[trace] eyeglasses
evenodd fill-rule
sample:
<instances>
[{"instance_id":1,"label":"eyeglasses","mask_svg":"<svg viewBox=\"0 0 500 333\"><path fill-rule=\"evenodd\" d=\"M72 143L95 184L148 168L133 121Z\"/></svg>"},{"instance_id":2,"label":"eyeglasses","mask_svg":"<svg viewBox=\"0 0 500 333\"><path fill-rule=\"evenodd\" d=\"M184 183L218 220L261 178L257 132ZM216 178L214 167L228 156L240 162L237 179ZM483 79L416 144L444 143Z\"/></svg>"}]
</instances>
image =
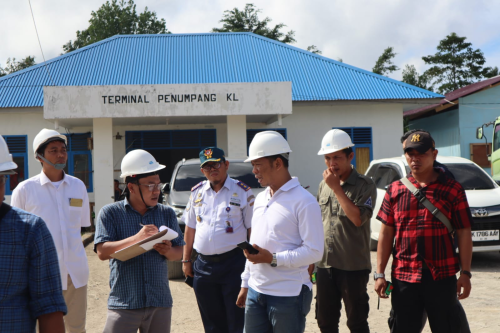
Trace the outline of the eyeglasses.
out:
<instances>
[{"instance_id":1,"label":"eyeglasses","mask_svg":"<svg viewBox=\"0 0 500 333\"><path fill-rule=\"evenodd\" d=\"M218 163L210 164L206 164L201 168L206 171L210 171L212 169L217 170L215 169L219 169L221 167L221 163L219 161Z\"/></svg>"},{"instance_id":2,"label":"eyeglasses","mask_svg":"<svg viewBox=\"0 0 500 333\"><path fill-rule=\"evenodd\" d=\"M143 186L144 186L148 188L149 192L153 192L155 189L159 191L161 191L161 190L164 185L164 183L159 183L157 184L137 184Z\"/></svg>"}]
</instances>

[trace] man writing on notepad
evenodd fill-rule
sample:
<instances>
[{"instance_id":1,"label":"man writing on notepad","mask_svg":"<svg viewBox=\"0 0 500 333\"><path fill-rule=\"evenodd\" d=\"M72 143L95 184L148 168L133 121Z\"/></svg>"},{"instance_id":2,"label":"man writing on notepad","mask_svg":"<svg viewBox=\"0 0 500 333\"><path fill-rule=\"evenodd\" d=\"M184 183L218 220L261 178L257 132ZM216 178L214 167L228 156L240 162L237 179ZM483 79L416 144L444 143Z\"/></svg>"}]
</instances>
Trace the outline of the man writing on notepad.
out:
<instances>
[{"instance_id":1,"label":"man writing on notepad","mask_svg":"<svg viewBox=\"0 0 500 333\"><path fill-rule=\"evenodd\" d=\"M151 154L139 149L130 152L123 158L121 166L122 176L126 184L126 198L122 201L107 205L100 210L97 220L94 249L101 260L110 260L110 285L111 289L108 301L108 314L104 332L136 333L139 328L141 332L170 332L172 309L172 299L169 287L167 260L181 260L184 243L175 213L170 207L157 203L162 185L157 172L166 167L157 162ZM165 226L177 232L179 236L171 241L165 240L155 245L152 250L123 262L112 258L112 254L151 236L157 234L160 226Z\"/></svg>"}]
</instances>

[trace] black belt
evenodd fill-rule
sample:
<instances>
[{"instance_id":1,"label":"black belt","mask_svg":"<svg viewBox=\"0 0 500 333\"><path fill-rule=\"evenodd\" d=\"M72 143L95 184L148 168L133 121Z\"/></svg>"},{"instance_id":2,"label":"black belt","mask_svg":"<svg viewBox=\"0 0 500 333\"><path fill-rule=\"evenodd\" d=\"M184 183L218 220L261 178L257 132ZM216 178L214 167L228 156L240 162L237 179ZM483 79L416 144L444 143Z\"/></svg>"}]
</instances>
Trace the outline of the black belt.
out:
<instances>
[{"instance_id":1,"label":"black belt","mask_svg":"<svg viewBox=\"0 0 500 333\"><path fill-rule=\"evenodd\" d=\"M222 254L210 255L204 255L200 253L197 255L203 260L209 262L220 262L232 257L236 255L241 252L242 254L242 250L238 248L233 249L233 250L226 252Z\"/></svg>"}]
</instances>

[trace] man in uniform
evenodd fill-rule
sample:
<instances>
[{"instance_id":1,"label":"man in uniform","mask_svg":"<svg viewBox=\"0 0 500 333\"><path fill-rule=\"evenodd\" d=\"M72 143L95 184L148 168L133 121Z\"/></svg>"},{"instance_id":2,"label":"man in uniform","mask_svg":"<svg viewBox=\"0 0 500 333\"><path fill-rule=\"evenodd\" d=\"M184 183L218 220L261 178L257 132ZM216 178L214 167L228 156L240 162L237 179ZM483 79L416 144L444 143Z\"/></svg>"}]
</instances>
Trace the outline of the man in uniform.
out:
<instances>
[{"instance_id":1,"label":"man in uniform","mask_svg":"<svg viewBox=\"0 0 500 333\"><path fill-rule=\"evenodd\" d=\"M108 301L108 313L103 333L136 333L138 329L142 332L155 333L170 333L173 300L169 287L167 260L175 261L181 259L183 243L182 236L175 213L170 207L157 203L162 185L158 171L166 167L158 163L150 153L139 148L128 153L122 160L121 171L127 187L125 199L103 207L97 217L94 249L101 260L110 260L110 283L111 289ZM158 233L160 226L165 226L178 233L178 237L170 241L164 240L160 243L155 244L152 250L125 261L112 258L111 254Z\"/></svg>"},{"instance_id":2,"label":"man in uniform","mask_svg":"<svg viewBox=\"0 0 500 333\"><path fill-rule=\"evenodd\" d=\"M227 332L235 333L243 331L244 321L244 310L235 304L241 286L241 277L245 264L245 258L241 249L237 248L237 244L246 241L250 231L254 200L254 196L249 186L228 176L229 163L225 158L224 150L214 147L208 147L200 152L201 171L207 179L192 188L192 193L182 218L186 225L183 270L186 276L194 277L193 285L204 327L206 332L220 333ZM193 247L198 253L198 257L193 264L190 259Z\"/></svg>"},{"instance_id":3,"label":"man in uniform","mask_svg":"<svg viewBox=\"0 0 500 333\"><path fill-rule=\"evenodd\" d=\"M325 249L322 260L318 263L317 278L317 321L321 332L338 332L342 305L340 300L344 301L347 318L347 325L351 332L369 332L368 322L369 304L369 297L367 291L367 285L371 268L369 243L370 239L370 223L376 198L376 186L370 178L360 174L351 164L354 154L352 148L354 146L348 134L338 129L334 129L327 132L322 141L321 148L317 155L323 155L326 166L317 196L321 208L325 238Z\"/></svg>"},{"instance_id":4,"label":"man in uniform","mask_svg":"<svg viewBox=\"0 0 500 333\"><path fill-rule=\"evenodd\" d=\"M37 320L40 333L64 333L64 326L63 315L68 311L63 296L56 250L52 237L45 223L40 217L3 203L5 192L6 175L13 175L17 166L14 162L4 139L0 135L0 296L0 332L25 332L34 333Z\"/></svg>"},{"instance_id":5,"label":"man in uniform","mask_svg":"<svg viewBox=\"0 0 500 333\"><path fill-rule=\"evenodd\" d=\"M63 294L68 308L68 312L64 319L67 332L74 333L85 333L85 328L87 305L87 286L89 275L89 270L87 258L81 239L81 227L90 227L90 212L88 195L86 186L80 179L66 174L63 170L67 162L67 140L65 136L54 130L42 129L35 138L33 144L34 157L43 164L41 173L22 182L15 189L12 196L12 205L39 216L44 220L53 238L57 250L62 283Z\"/></svg>"}]
</instances>

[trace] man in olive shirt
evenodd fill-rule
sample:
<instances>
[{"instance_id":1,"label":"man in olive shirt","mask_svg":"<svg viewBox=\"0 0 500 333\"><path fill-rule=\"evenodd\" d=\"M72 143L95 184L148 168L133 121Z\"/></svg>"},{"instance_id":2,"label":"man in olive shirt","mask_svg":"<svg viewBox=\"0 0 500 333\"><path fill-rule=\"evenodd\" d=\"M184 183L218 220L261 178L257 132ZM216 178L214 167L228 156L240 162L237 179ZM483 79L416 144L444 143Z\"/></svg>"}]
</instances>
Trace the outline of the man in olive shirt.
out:
<instances>
[{"instance_id":1,"label":"man in olive shirt","mask_svg":"<svg viewBox=\"0 0 500 333\"><path fill-rule=\"evenodd\" d=\"M318 156L323 154L327 168L323 173L323 181L320 183L317 198L321 208L325 237L325 250L322 260L318 263L317 278L317 298L316 316L321 332L338 332L342 305L340 300L344 301L347 317L347 325L351 332L369 332L368 322L369 304L369 297L367 291L367 285L371 268L369 244L370 236L370 219L373 213L373 206L376 200L376 186L370 178L360 174L356 170L351 164L354 154L352 149L354 145L347 133L338 129L332 129L324 136Z\"/></svg>"}]
</instances>

